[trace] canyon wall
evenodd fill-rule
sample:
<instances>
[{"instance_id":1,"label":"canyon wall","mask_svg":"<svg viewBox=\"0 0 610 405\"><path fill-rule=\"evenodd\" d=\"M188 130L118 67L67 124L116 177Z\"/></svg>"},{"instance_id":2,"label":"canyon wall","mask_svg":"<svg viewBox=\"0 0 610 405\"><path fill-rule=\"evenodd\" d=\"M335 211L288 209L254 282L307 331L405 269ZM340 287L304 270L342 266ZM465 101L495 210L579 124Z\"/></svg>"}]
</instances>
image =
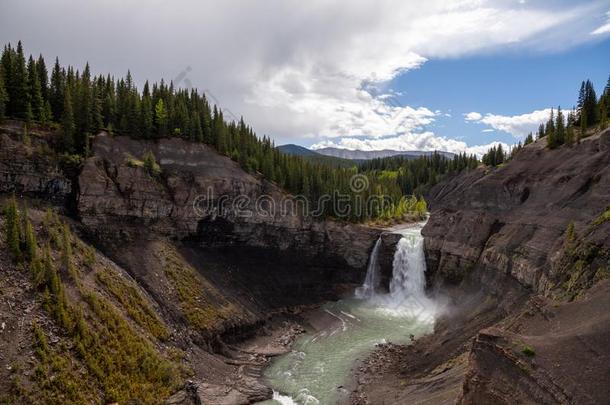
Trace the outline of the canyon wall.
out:
<instances>
[{"instance_id":1,"label":"canyon wall","mask_svg":"<svg viewBox=\"0 0 610 405\"><path fill-rule=\"evenodd\" d=\"M610 202L610 130L585 139L573 148L564 147L554 150L546 150L544 138L525 147L508 163L495 169L483 167L448 179L435 186L429 193L431 216L423 231L431 280L432 284L458 284L468 273L477 269L510 275L524 287L545 294L554 289L569 276L564 252L569 224L574 223L575 242L598 251L607 251L609 247L608 222L595 223L596 219L605 213ZM599 263L586 263L591 269L591 273L583 276L593 279L598 268L604 267Z\"/></svg>"}]
</instances>

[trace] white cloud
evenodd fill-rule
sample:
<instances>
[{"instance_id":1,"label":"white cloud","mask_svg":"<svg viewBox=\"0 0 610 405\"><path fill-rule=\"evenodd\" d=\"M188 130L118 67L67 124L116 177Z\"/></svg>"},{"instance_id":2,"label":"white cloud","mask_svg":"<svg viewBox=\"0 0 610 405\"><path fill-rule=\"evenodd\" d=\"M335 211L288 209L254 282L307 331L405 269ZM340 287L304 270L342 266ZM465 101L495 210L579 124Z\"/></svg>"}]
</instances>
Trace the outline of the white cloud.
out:
<instances>
[{"instance_id":1,"label":"white cloud","mask_svg":"<svg viewBox=\"0 0 610 405\"><path fill-rule=\"evenodd\" d=\"M466 152L470 154L473 153L482 156L492 146L496 146L501 143L507 151L509 147L508 143L494 142L484 145L468 146L465 142L445 137L438 136L431 132L425 132L416 134L411 133L395 136L374 139L366 138L347 137L336 140L326 140L312 145L311 149L318 149L326 147L333 147L345 149L370 151L386 149L402 151L444 151L456 153Z\"/></svg>"},{"instance_id":2,"label":"white cloud","mask_svg":"<svg viewBox=\"0 0 610 405\"><path fill-rule=\"evenodd\" d=\"M464 114L464 116L466 121L477 121L481 119L482 117L482 115L480 113L476 112L470 112L466 114Z\"/></svg>"},{"instance_id":3,"label":"white cloud","mask_svg":"<svg viewBox=\"0 0 610 405\"><path fill-rule=\"evenodd\" d=\"M486 133L495 132L495 130L493 129L484 129L480 132Z\"/></svg>"},{"instance_id":4,"label":"white cloud","mask_svg":"<svg viewBox=\"0 0 610 405\"><path fill-rule=\"evenodd\" d=\"M607 20L605 24L599 27L590 33L592 35L600 35L610 33L610 12L606 12Z\"/></svg>"},{"instance_id":5,"label":"white cloud","mask_svg":"<svg viewBox=\"0 0 610 405\"><path fill-rule=\"evenodd\" d=\"M482 132L489 132L497 130L509 133L518 139L523 139L530 132L535 133L541 123L546 122L549 118L551 110L549 107L548 109L538 110L525 114L512 116L508 116L493 114L486 114L485 116L476 112L465 114L465 121L470 122L484 124L489 126L493 129L486 129Z\"/></svg>"},{"instance_id":6,"label":"white cloud","mask_svg":"<svg viewBox=\"0 0 610 405\"><path fill-rule=\"evenodd\" d=\"M0 38L24 41L27 49L35 54L42 52L49 58L59 55L61 62L83 66L87 59L98 72L124 75L128 67L141 84L145 79L174 78L188 66L193 67L187 77L193 86L210 90L216 100L239 116L243 115L259 134L268 134L282 141L308 136L320 139L349 135L378 138L386 135L425 131L438 115L434 106L406 106L387 87L387 81L406 71L419 68L430 59L449 58L508 49L558 49L591 39L590 18L609 0L564 5L555 3L519 4L513 0L429 0L417 3L400 0L368 0L287 2L283 0L269 0L264 3L234 0L185 0L173 3L156 0L152 2L108 0L44 2L33 0L3 0L3 8L11 11L0 15ZM123 29L109 30L106 22L112 20ZM76 35L72 32L87 32L87 41ZM26 31L22 27L38 27Z\"/></svg>"}]
</instances>

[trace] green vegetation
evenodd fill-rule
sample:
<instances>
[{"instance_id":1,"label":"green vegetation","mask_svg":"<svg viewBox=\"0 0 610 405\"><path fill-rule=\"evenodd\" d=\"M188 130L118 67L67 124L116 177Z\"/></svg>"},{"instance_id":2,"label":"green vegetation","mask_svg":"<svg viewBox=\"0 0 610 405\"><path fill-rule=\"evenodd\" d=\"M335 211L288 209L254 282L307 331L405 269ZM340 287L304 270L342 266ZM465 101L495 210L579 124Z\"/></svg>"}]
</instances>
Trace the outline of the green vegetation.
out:
<instances>
[{"instance_id":1,"label":"green vegetation","mask_svg":"<svg viewBox=\"0 0 610 405\"><path fill-rule=\"evenodd\" d=\"M522 348L521 352L528 357L534 357L536 353L535 354L535 350L531 347L526 345Z\"/></svg>"},{"instance_id":2,"label":"green vegetation","mask_svg":"<svg viewBox=\"0 0 610 405\"><path fill-rule=\"evenodd\" d=\"M129 72L125 78L116 79L109 76L92 76L88 63L81 72L70 66L62 67L56 58L49 80L44 58L29 59L27 65L21 42L16 49L9 45L5 46L0 63L0 72L6 83L0 87L0 95L6 93L6 115L45 125L62 124L58 133L57 152L74 166L90 153L90 138L102 129L143 139L155 139L171 136L209 145L237 162L247 171L254 174L260 173L294 195L302 196L308 199L310 211L351 221L368 221L387 215L388 209L364 210L354 206L364 198L389 196L397 207L402 196L421 193L446 173L476 166L476 158L461 155L452 160L440 156L424 157L411 164L402 159L396 179L378 178L376 165L387 165L379 162L365 162L364 168L357 168L353 162L324 157L310 159L281 153L268 137L259 138L243 120L233 116L226 118L221 108L210 104L205 94L201 94L196 90L178 89L162 80L158 83L145 83L141 91L137 89ZM134 166L143 165L153 176L161 175L161 169L150 152L141 159L128 158L128 163ZM350 179L358 173L368 176L369 189L353 191L350 185ZM339 215L334 208L346 201L342 196L348 196L353 208L347 215ZM331 196L331 200L321 200L321 196ZM395 167L395 160L386 164Z\"/></svg>"},{"instance_id":3,"label":"green vegetation","mask_svg":"<svg viewBox=\"0 0 610 405\"><path fill-rule=\"evenodd\" d=\"M374 159L360 163L358 170L360 174L366 175L370 182L373 190L380 185L386 195L391 196L393 201L399 201L403 195L423 194L431 186L437 183L443 176L459 172L463 170L473 169L477 167L478 161L474 155L459 154L449 159L438 153L434 153L413 159L402 156Z\"/></svg>"},{"instance_id":4,"label":"green vegetation","mask_svg":"<svg viewBox=\"0 0 610 405\"><path fill-rule=\"evenodd\" d=\"M42 238L42 253L40 253L35 230L26 212L20 212L14 198L7 205L5 222L12 224L6 229L18 243L20 255L14 257L30 268L34 285L42 300L43 309L62 330L65 342L51 348L42 329L37 325L33 325L33 341L37 362L33 379L37 388L30 391L16 379L10 394L22 401L56 404L66 403L89 404L103 398L103 402L136 403L157 403L171 394L180 382L180 368L159 354L150 341L132 328L114 305L99 293L85 286L79 268L84 263L95 264L87 252L71 233L68 225L60 221L56 214L47 211L39 234ZM105 268L96 274L96 281L119 302L132 320L157 338L166 339L169 333L136 289L110 270ZM66 283L61 274L68 274L73 283ZM55 263L60 263L61 269L57 268ZM87 371L83 376L83 365Z\"/></svg>"},{"instance_id":5,"label":"green vegetation","mask_svg":"<svg viewBox=\"0 0 610 405\"><path fill-rule=\"evenodd\" d=\"M610 221L610 206L608 206L605 211L596 218L592 223L593 226L598 226L606 222L606 221Z\"/></svg>"},{"instance_id":6,"label":"green vegetation","mask_svg":"<svg viewBox=\"0 0 610 405\"><path fill-rule=\"evenodd\" d=\"M152 175L157 176L161 174L161 169L159 165L156 161L154 154L150 151L148 151L144 154L143 159L143 165L146 170Z\"/></svg>"},{"instance_id":7,"label":"green vegetation","mask_svg":"<svg viewBox=\"0 0 610 405\"><path fill-rule=\"evenodd\" d=\"M591 232L595 232L597 227L610 219L610 206L578 234L573 223L568 224L564 238L563 253L557 265L556 273L558 276L556 284L560 291L559 296L570 300L577 298L585 291L599 281L610 277L610 270L607 265L610 258L610 251L604 249L602 245L587 241L587 237Z\"/></svg>"},{"instance_id":8,"label":"green vegetation","mask_svg":"<svg viewBox=\"0 0 610 405\"><path fill-rule=\"evenodd\" d=\"M575 143L579 143L581 139L587 136L588 129L596 126L600 129L606 129L608 120L608 110L610 107L610 76L608 82L601 96L598 99L591 80L583 81L581 84L576 108L569 112L566 120L559 106L556 115L553 109L546 125L540 125L538 137L546 137L547 141L547 146L551 149L557 148L564 144L571 146Z\"/></svg>"},{"instance_id":9,"label":"green vegetation","mask_svg":"<svg viewBox=\"0 0 610 405\"><path fill-rule=\"evenodd\" d=\"M483 154L482 161L485 165L495 167L500 165L507 161L508 157L501 144L498 144L496 148L496 146L491 147L486 154Z\"/></svg>"},{"instance_id":10,"label":"green vegetation","mask_svg":"<svg viewBox=\"0 0 610 405\"><path fill-rule=\"evenodd\" d=\"M96 281L112 294L112 295L126 310L131 319L153 336L162 340L169 338L169 333L167 329L159 319L137 289L128 283L117 273L105 268L96 273Z\"/></svg>"},{"instance_id":11,"label":"green vegetation","mask_svg":"<svg viewBox=\"0 0 610 405\"><path fill-rule=\"evenodd\" d=\"M95 402L94 393L90 388L94 384L89 377L80 373L79 364L64 346L59 353L50 347L43 331L35 322L32 326L33 336L33 347L38 363L34 372L34 380L36 384L35 392L22 391L20 397L25 397L34 402L38 399L44 399L45 403L58 405L67 403L84 404Z\"/></svg>"},{"instance_id":12,"label":"green vegetation","mask_svg":"<svg viewBox=\"0 0 610 405\"><path fill-rule=\"evenodd\" d=\"M561 108L552 109L548 121L540 125L537 134L537 139L546 138L548 149L555 149L563 145L572 146L588 135L588 131L592 126L604 130L608 125L608 111L610 107L610 76L602 94L598 99L590 79L582 82L579 93L577 106L565 116ZM512 148L509 154L502 150L502 145L490 148L482 159L483 164L494 167L498 166L509 160L525 146L533 142L533 136L530 132L525 139L523 145L520 142Z\"/></svg>"},{"instance_id":13,"label":"green vegetation","mask_svg":"<svg viewBox=\"0 0 610 405\"><path fill-rule=\"evenodd\" d=\"M13 196L5 208L4 212L5 216L5 231L7 243L10 252L15 260L19 260L21 256L21 248L20 244L21 238L21 232L19 214L15 197Z\"/></svg>"},{"instance_id":14,"label":"green vegetation","mask_svg":"<svg viewBox=\"0 0 610 405\"><path fill-rule=\"evenodd\" d=\"M161 259L164 263L163 270L171 284L175 288L181 309L186 319L190 324L199 329L204 331L212 329L220 322L232 314L234 309L229 303L220 309L220 305L212 305L209 301L214 295L210 290L214 287L208 286L204 286L196 270L182 260L179 256L178 252L169 247L164 249Z\"/></svg>"}]
</instances>

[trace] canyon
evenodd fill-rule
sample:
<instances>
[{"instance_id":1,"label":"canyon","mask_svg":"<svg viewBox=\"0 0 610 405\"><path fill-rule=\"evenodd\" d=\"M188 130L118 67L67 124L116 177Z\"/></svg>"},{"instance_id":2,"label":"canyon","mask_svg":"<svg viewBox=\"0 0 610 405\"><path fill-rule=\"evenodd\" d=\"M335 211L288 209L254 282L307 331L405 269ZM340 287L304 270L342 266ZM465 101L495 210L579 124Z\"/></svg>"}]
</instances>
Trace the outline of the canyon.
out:
<instances>
[{"instance_id":1,"label":"canyon","mask_svg":"<svg viewBox=\"0 0 610 405\"><path fill-rule=\"evenodd\" d=\"M75 166L52 152L52 132L34 129L29 146L20 140L21 123L11 121L0 129L0 190L7 199L12 193L28 205L28 212L37 232L44 235L45 210L51 209L72 229L77 264L92 258L76 283L65 283L69 298L81 305L80 283L105 299L116 312L161 358L171 359L185 370L162 400L174 404L247 404L271 398L272 392L261 375L272 357L288 352L294 339L312 325L305 318L323 304L349 296L365 279L370 254L378 240L379 286L389 290L396 245L402 236L391 229L307 217L297 206L289 215L277 210L291 196L261 175L246 173L237 163L208 146L174 138L148 142L102 132L95 137L90 156ZM588 137L572 148L546 149L544 138L527 146L501 168L483 167L449 176L429 190L430 216L422 231L426 264L427 296L445 303L446 309L436 320L433 332L408 345L389 342L380 345L357 365L346 401L354 404L407 403L599 403L610 396L606 384L599 384L600 376L608 376L609 319L604 310L608 305L610 232L607 210L610 199L610 130ZM3 355L0 373L4 392L15 392L15 376L19 375L25 390L35 383L31 323L41 324L56 353L71 353L72 342L46 313L28 275L7 257L2 239L2 328L0 343ZM158 334L134 315L134 305L168 332ZM148 151L156 157L161 173L153 173L140 164ZM114 285L138 298L137 305L121 298ZM98 403L101 399L100 388L90 392ZM85 367L78 358L72 358L76 368ZM576 236L566 237L571 222Z\"/></svg>"}]
</instances>

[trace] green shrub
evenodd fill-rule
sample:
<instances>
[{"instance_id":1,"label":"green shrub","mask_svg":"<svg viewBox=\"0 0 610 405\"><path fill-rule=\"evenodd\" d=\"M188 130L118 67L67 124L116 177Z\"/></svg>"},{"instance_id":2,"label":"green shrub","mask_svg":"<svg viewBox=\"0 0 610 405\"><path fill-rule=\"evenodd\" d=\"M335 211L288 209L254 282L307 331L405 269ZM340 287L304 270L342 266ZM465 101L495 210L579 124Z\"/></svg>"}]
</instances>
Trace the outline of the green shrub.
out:
<instances>
[{"instance_id":1,"label":"green shrub","mask_svg":"<svg viewBox=\"0 0 610 405\"><path fill-rule=\"evenodd\" d=\"M532 357L536 355L535 351L532 347L525 345L527 346L523 346L522 351L523 354L529 357Z\"/></svg>"},{"instance_id":2,"label":"green shrub","mask_svg":"<svg viewBox=\"0 0 610 405\"><path fill-rule=\"evenodd\" d=\"M13 196L5 208L5 231L8 248L11 254L15 260L19 260L21 256L21 249L20 245L21 237L21 233L18 206L15 197Z\"/></svg>"},{"instance_id":3,"label":"green shrub","mask_svg":"<svg viewBox=\"0 0 610 405\"><path fill-rule=\"evenodd\" d=\"M151 151L147 151L144 155L143 158L144 168L151 174L156 176L160 174L161 174L161 168L158 163L157 163L154 155Z\"/></svg>"}]
</instances>

